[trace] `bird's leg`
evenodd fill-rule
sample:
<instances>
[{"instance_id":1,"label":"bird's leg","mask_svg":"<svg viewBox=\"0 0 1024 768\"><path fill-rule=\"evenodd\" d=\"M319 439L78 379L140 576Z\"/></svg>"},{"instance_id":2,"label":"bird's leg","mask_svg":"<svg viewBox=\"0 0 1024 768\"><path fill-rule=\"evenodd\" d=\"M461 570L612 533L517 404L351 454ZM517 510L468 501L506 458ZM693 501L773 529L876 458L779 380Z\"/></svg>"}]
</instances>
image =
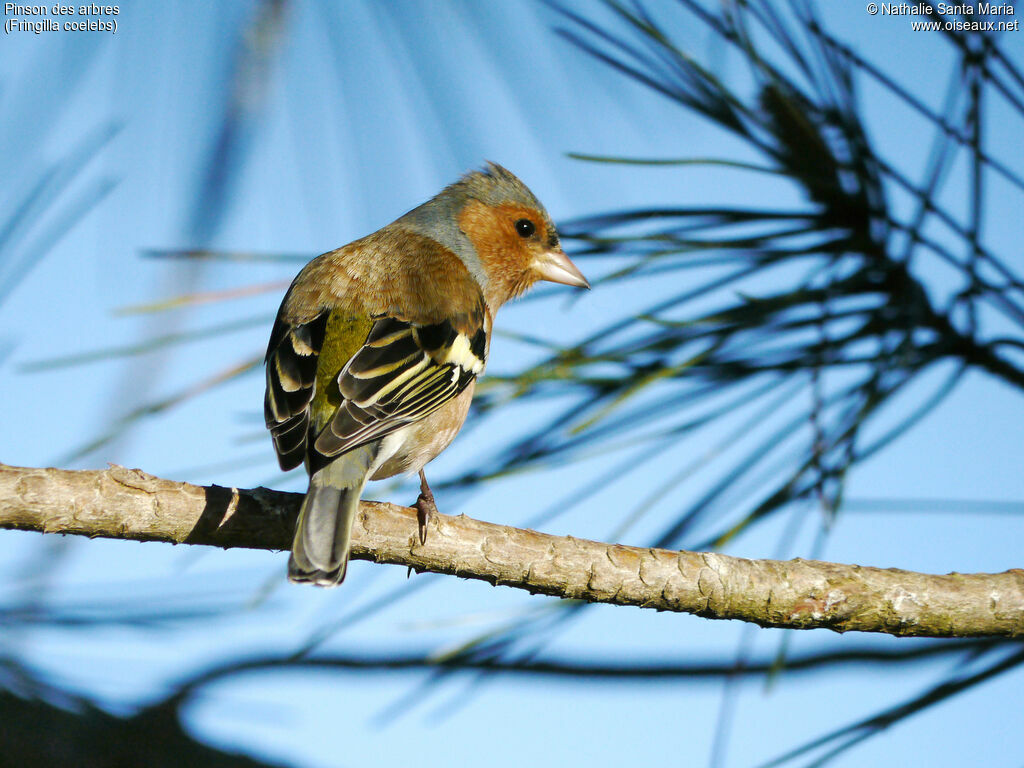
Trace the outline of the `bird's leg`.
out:
<instances>
[{"instance_id":1,"label":"bird's leg","mask_svg":"<svg viewBox=\"0 0 1024 768\"><path fill-rule=\"evenodd\" d=\"M419 469L420 485L420 493L414 506L418 512L419 534L421 544L425 544L427 535L427 523L431 514L437 514L437 510L434 497L425 477L423 469Z\"/></svg>"}]
</instances>

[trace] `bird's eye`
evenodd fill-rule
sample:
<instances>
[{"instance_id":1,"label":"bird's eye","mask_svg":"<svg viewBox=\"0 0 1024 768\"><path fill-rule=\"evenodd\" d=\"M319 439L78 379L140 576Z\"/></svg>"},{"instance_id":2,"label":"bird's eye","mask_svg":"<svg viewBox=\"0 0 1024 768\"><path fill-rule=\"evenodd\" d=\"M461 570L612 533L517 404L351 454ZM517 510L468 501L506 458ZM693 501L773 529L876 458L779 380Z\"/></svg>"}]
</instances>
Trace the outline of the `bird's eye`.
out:
<instances>
[{"instance_id":1,"label":"bird's eye","mask_svg":"<svg viewBox=\"0 0 1024 768\"><path fill-rule=\"evenodd\" d=\"M526 238L532 236L536 230L535 224L529 219L524 218L516 221L515 226L516 231L521 237Z\"/></svg>"}]
</instances>

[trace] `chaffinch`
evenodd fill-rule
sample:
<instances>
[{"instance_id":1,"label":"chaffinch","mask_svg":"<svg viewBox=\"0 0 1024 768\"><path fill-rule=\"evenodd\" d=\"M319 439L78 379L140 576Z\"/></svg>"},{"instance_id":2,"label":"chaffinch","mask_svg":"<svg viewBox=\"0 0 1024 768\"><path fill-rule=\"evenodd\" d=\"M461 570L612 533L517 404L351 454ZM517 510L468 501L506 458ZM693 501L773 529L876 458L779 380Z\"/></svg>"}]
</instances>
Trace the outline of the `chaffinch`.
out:
<instances>
[{"instance_id":1,"label":"chaffinch","mask_svg":"<svg viewBox=\"0 0 1024 768\"><path fill-rule=\"evenodd\" d=\"M421 501L432 501L422 468L450 444L466 418L477 376L484 372L495 311L539 280L589 288L584 276L562 251L556 230L543 206L523 183L503 167L491 163L483 170L469 173L436 196L371 235L313 259L298 274L284 297L270 338L266 358L265 417L282 469L288 470L304 462L311 481L300 510L288 570L289 580L333 587L344 579L349 554L351 530L365 482L418 470L421 480Z\"/></svg>"}]
</instances>

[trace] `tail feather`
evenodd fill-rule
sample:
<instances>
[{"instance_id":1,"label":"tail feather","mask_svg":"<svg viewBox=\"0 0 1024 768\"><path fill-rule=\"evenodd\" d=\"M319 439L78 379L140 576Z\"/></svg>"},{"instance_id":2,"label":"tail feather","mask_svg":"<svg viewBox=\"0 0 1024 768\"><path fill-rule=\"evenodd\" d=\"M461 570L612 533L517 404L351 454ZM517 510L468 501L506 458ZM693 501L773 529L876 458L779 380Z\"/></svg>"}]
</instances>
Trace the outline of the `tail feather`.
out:
<instances>
[{"instance_id":1,"label":"tail feather","mask_svg":"<svg viewBox=\"0 0 1024 768\"><path fill-rule=\"evenodd\" d=\"M337 488L327 485L318 485L311 481L310 488L302 504L288 567L289 580L300 583L311 582L321 586L333 586L341 583L344 577L350 546L351 525L358 505L361 488Z\"/></svg>"},{"instance_id":2,"label":"tail feather","mask_svg":"<svg viewBox=\"0 0 1024 768\"><path fill-rule=\"evenodd\" d=\"M358 510L359 500L367 479L367 472L373 457L373 451L356 449L313 474L299 514L288 569L288 580L298 583L310 583L320 586L336 586L344 580L350 550L352 525Z\"/></svg>"}]
</instances>

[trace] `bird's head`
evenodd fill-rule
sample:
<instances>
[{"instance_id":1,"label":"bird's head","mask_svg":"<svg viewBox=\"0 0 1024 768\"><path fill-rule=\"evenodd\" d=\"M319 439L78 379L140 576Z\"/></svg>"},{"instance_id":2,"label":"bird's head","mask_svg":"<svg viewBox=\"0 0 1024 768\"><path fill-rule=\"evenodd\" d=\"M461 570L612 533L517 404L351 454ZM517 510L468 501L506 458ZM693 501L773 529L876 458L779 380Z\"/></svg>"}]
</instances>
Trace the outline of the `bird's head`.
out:
<instances>
[{"instance_id":1,"label":"bird's head","mask_svg":"<svg viewBox=\"0 0 1024 768\"><path fill-rule=\"evenodd\" d=\"M590 288L588 281L562 250L557 231L546 210L524 183L506 169L490 162L485 169L468 173L426 204L408 215L432 211L435 222L443 220L458 231L448 231L441 241L451 246L481 285L488 303L494 311L503 303L520 295L540 280L580 287Z\"/></svg>"}]
</instances>

